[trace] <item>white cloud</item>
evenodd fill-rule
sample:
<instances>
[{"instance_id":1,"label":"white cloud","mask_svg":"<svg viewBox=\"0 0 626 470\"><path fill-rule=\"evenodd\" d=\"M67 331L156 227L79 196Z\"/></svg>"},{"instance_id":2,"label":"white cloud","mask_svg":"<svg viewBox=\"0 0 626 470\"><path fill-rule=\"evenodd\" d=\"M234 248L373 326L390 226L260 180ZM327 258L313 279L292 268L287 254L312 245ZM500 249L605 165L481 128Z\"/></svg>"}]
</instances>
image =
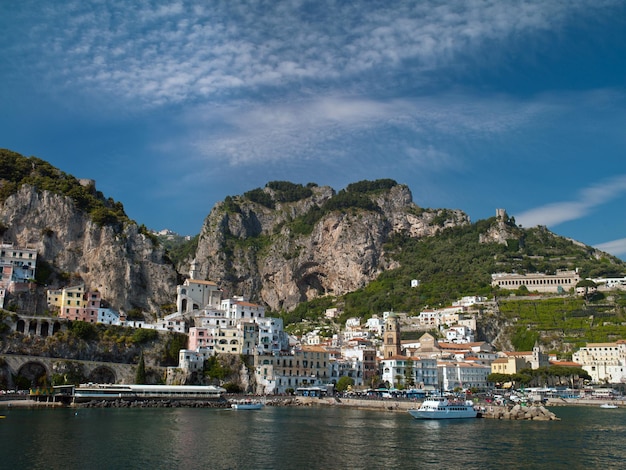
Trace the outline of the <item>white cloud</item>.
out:
<instances>
[{"instance_id":1,"label":"white cloud","mask_svg":"<svg viewBox=\"0 0 626 470\"><path fill-rule=\"evenodd\" d=\"M513 37L557 30L571 17L582 14L587 18L615 2L556 2L534 1L519 3L479 1L435 2L368 2L367 7L346 2L318 2L312 7L296 2L246 2L233 0L212 2L210 9L201 2L171 2L152 0L129 4L125 0L60 2L46 6L46 22L40 22L38 3L24 0L0 26L17 29L28 37L28 41L16 41L3 52L29 72L44 75L51 92L66 88L92 95L104 94L128 104L151 107L163 104L212 99L241 90L254 91L261 87L276 87L333 81L341 83L360 79L363 74L379 74L410 66L417 72L455 63L465 55L483 61L482 46L488 44L491 49Z\"/></svg>"},{"instance_id":2,"label":"white cloud","mask_svg":"<svg viewBox=\"0 0 626 470\"><path fill-rule=\"evenodd\" d=\"M620 239L599 244L594 246L598 249L616 256L626 255L626 238L622 238L624 239Z\"/></svg>"},{"instance_id":3,"label":"white cloud","mask_svg":"<svg viewBox=\"0 0 626 470\"><path fill-rule=\"evenodd\" d=\"M226 162L232 165L328 157L359 153L360 149L380 145L398 163L405 163L435 171L450 169L458 170L464 165L451 149L451 142L462 140L491 139L502 136L526 126L533 126L545 116L562 110L547 101L523 103L500 95L476 98L457 93L453 95L443 95L409 99L376 100L364 97L326 96L267 103L234 102L230 105L216 106L206 105L188 108L184 125L194 130L180 138L181 142L170 147L179 147L190 143L194 153L206 160Z\"/></svg>"},{"instance_id":4,"label":"white cloud","mask_svg":"<svg viewBox=\"0 0 626 470\"><path fill-rule=\"evenodd\" d=\"M554 226L567 221L576 220L585 217L595 208L623 195L626 191L626 175L621 175L598 183L581 190L576 201L567 201L547 204L540 207L528 210L515 216L517 222L523 226L529 227L539 225Z\"/></svg>"}]
</instances>

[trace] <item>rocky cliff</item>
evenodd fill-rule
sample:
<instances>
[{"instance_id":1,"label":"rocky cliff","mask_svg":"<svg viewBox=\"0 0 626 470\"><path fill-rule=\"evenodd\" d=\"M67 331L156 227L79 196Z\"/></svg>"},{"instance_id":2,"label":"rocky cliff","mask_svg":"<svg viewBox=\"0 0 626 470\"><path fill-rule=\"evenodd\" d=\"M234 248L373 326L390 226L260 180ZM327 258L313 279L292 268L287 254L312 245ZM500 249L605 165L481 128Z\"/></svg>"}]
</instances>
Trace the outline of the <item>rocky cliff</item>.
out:
<instances>
[{"instance_id":1,"label":"rocky cliff","mask_svg":"<svg viewBox=\"0 0 626 470\"><path fill-rule=\"evenodd\" d=\"M198 268L198 278L217 281L228 295L243 295L275 309L292 309L300 302L324 295L341 295L362 287L375 278L384 270L394 268L397 264L386 254L385 245L394 234L403 234L413 237L425 237L434 235L445 228L470 223L467 215L457 210L437 210L423 209L414 204L409 187L393 183L390 187L369 191L344 191L339 195L330 187L309 186L310 194L297 200L285 202L286 197L270 187L264 187L258 203L245 196L238 196L217 204L206 219L202 228L195 257ZM332 204L339 199L349 201L350 204Z\"/></svg>"},{"instance_id":2,"label":"rocky cliff","mask_svg":"<svg viewBox=\"0 0 626 470\"><path fill-rule=\"evenodd\" d=\"M69 284L85 283L87 289L98 289L112 308L123 311L138 309L157 313L162 305L174 302L177 273L166 257L163 249L155 246L152 240L141 233L137 225L132 222L123 223L123 227L95 224L87 213L78 209L71 198L48 191L37 191L33 186L23 185L16 193L8 197L0 206L0 224L3 229L2 236L4 243L12 243L17 247L35 248L38 253L38 270L46 265L52 270L47 288L64 287Z\"/></svg>"}]
</instances>

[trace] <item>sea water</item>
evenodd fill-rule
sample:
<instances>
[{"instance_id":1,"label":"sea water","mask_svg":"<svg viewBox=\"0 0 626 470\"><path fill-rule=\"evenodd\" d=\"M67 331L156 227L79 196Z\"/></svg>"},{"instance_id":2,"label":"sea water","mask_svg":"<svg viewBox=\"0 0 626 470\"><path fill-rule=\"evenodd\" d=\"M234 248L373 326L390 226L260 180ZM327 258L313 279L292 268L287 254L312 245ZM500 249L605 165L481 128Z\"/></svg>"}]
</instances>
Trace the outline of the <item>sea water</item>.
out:
<instances>
[{"instance_id":1,"label":"sea water","mask_svg":"<svg viewBox=\"0 0 626 470\"><path fill-rule=\"evenodd\" d=\"M441 469L590 469L626 468L626 409L606 410L594 407L567 407L551 408L562 421L510 421L485 419L420 421L403 412L375 411L330 407L267 407L260 411L238 411L226 409L155 408L143 409L73 409L0 409L5 418L0 420L0 468L15 469L367 469L375 468L396 469L436 468Z\"/></svg>"}]
</instances>

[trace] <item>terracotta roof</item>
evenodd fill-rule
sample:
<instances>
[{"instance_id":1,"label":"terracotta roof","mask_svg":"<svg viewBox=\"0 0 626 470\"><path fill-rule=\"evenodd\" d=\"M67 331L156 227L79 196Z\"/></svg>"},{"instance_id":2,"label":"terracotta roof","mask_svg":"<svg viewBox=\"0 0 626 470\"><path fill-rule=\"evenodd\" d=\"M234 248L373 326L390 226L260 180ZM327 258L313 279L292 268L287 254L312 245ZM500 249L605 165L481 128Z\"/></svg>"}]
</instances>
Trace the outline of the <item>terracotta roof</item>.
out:
<instances>
[{"instance_id":1,"label":"terracotta roof","mask_svg":"<svg viewBox=\"0 0 626 470\"><path fill-rule=\"evenodd\" d=\"M517 357L532 356L533 352L531 351L515 351L511 352L504 352L505 355L512 357Z\"/></svg>"},{"instance_id":2,"label":"terracotta roof","mask_svg":"<svg viewBox=\"0 0 626 470\"><path fill-rule=\"evenodd\" d=\"M406 356L399 355L395 355L390 357L386 357L382 360L406 360L410 357Z\"/></svg>"},{"instance_id":3,"label":"terracotta roof","mask_svg":"<svg viewBox=\"0 0 626 470\"><path fill-rule=\"evenodd\" d=\"M307 346L303 346L302 349L303 351L312 352L320 352L325 353L329 352L323 347L319 346L305 345Z\"/></svg>"},{"instance_id":4,"label":"terracotta roof","mask_svg":"<svg viewBox=\"0 0 626 470\"><path fill-rule=\"evenodd\" d=\"M549 361L550 365L560 366L565 367L572 367L581 368L582 366L581 364L571 361Z\"/></svg>"},{"instance_id":5,"label":"terracotta roof","mask_svg":"<svg viewBox=\"0 0 626 470\"><path fill-rule=\"evenodd\" d=\"M193 283L205 285L210 285L217 286L217 284L215 282L206 280L188 279L186 280L190 283Z\"/></svg>"},{"instance_id":6,"label":"terracotta roof","mask_svg":"<svg viewBox=\"0 0 626 470\"><path fill-rule=\"evenodd\" d=\"M492 361L492 364L497 363L495 364L503 363L507 363L509 362L508 358L499 358Z\"/></svg>"}]
</instances>

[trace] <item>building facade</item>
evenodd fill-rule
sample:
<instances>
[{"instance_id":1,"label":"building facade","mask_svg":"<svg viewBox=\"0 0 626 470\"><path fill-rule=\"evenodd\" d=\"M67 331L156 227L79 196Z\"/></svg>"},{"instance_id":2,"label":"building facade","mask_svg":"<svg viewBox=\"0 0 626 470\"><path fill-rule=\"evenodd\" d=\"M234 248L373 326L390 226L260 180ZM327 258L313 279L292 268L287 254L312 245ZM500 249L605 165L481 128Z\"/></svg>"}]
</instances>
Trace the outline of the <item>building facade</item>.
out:
<instances>
[{"instance_id":1,"label":"building facade","mask_svg":"<svg viewBox=\"0 0 626 470\"><path fill-rule=\"evenodd\" d=\"M592 382L597 384L608 383L626 383L626 340L620 340L616 342L598 343L589 343L584 347L573 353L572 360L580 365L592 378Z\"/></svg>"},{"instance_id":2,"label":"building facade","mask_svg":"<svg viewBox=\"0 0 626 470\"><path fill-rule=\"evenodd\" d=\"M578 270L559 270L555 275L551 275L540 273L521 274L511 273L500 273L492 274L492 286L510 290L517 290L524 285L530 292L551 293L564 293L575 288L577 283L581 280Z\"/></svg>"}]
</instances>

